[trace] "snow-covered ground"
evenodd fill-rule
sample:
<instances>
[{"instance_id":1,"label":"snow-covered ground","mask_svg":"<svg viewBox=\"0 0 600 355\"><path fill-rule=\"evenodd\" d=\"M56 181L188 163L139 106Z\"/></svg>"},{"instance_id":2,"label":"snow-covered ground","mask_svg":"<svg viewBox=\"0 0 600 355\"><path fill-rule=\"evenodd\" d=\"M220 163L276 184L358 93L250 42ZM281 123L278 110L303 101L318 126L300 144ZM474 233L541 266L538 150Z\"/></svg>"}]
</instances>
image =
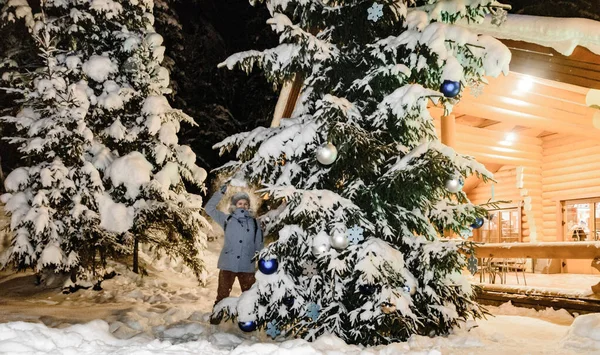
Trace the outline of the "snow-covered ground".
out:
<instances>
[{"instance_id":1,"label":"snow-covered ground","mask_svg":"<svg viewBox=\"0 0 600 355\"><path fill-rule=\"evenodd\" d=\"M590 286L600 282L600 275L594 274L538 274L526 273L526 278L527 286L539 288L550 288L574 291L581 291L585 294L590 294L591 292ZM506 281L506 285L520 286L524 286L523 280L519 272L519 281L517 282L516 274L513 272L507 274ZM477 277L477 282L480 280Z\"/></svg>"},{"instance_id":2,"label":"snow-covered ground","mask_svg":"<svg viewBox=\"0 0 600 355\"><path fill-rule=\"evenodd\" d=\"M60 294L60 288L39 289L31 286L33 275L25 273L11 274L4 272L0 277L0 354L234 354L399 354L574 354L600 354L600 314L579 316L575 319L563 310L548 310L539 312L529 309L516 308L508 304L488 308L494 316L476 323L470 322L447 337L414 337L408 342L370 348L347 345L334 336L323 336L313 343L297 339L272 339L262 332L244 333L230 322L215 327L207 322L215 296L218 270L211 268L207 288L200 287L191 275L181 275L173 270L174 266L163 260L147 266L148 276L140 277L118 264L112 265L120 275L103 283L103 291L82 290L70 295ZM207 256L208 265L215 267L221 239L211 243ZM528 274L528 284L551 280L547 275ZM579 283L572 282L573 287L582 283L581 288L588 288L589 278L583 275ZM232 294L239 294L237 283ZM557 278L556 286L565 284ZM147 265L152 261L146 258Z\"/></svg>"}]
</instances>

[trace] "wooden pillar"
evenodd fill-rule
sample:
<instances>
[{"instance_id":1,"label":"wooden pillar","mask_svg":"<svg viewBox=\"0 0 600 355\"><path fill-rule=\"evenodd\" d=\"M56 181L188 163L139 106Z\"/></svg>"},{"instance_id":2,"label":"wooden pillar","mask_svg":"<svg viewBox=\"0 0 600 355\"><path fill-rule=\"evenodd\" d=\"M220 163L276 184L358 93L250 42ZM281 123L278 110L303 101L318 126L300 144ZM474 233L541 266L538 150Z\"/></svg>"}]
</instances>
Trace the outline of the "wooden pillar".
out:
<instances>
[{"instance_id":1,"label":"wooden pillar","mask_svg":"<svg viewBox=\"0 0 600 355\"><path fill-rule=\"evenodd\" d=\"M441 117L441 139L442 143L452 148L456 147L455 146L455 133L456 129L455 117L453 114L449 114L449 115ZM456 234L451 230L445 229L443 233L445 237L450 238L457 238Z\"/></svg>"},{"instance_id":2,"label":"wooden pillar","mask_svg":"<svg viewBox=\"0 0 600 355\"><path fill-rule=\"evenodd\" d=\"M282 118L289 118L292 114L294 110L299 97L300 92L303 84L303 79L301 75L297 74L292 81L289 81L284 84L281 90L275 109L273 117L271 124L271 127L278 127Z\"/></svg>"},{"instance_id":3,"label":"wooden pillar","mask_svg":"<svg viewBox=\"0 0 600 355\"><path fill-rule=\"evenodd\" d=\"M441 117L441 139L442 143L450 147L454 148L456 144L456 122L454 114L449 114L449 115Z\"/></svg>"}]
</instances>

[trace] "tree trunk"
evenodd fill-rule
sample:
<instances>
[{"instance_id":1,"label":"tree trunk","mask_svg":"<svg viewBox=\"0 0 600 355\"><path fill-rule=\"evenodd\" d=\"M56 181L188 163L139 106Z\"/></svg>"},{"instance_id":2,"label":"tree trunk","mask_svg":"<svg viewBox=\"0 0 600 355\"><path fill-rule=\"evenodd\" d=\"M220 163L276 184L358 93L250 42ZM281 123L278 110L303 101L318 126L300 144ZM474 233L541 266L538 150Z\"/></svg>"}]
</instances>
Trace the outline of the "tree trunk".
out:
<instances>
[{"instance_id":1,"label":"tree trunk","mask_svg":"<svg viewBox=\"0 0 600 355\"><path fill-rule=\"evenodd\" d=\"M137 274L138 272L139 274L139 266L138 255L139 243L137 235L134 240L133 262L133 269L132 271Z\"/></svg>"}]
</instances>

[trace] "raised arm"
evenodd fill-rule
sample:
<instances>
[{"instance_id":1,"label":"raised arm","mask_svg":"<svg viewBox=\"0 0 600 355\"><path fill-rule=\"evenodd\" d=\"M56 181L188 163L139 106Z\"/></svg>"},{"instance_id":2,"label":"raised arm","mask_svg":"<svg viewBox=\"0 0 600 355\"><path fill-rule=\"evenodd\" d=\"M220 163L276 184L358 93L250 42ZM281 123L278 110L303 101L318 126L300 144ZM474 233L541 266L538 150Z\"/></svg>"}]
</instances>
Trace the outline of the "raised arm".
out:
<instances>
[{"instance_id":1,"label":"raised arm","mask_svg":"<svg viewBox=\"0 0 600 355\"><path fill-rule=\"evenodd\" d=\"M207 203L205 209L206 213L222 227L224 227L225 222L227 218L227 214L217 209L218 204L224 196L224 188L221 189L214 193Z\"/></svg>"}]
</instances>

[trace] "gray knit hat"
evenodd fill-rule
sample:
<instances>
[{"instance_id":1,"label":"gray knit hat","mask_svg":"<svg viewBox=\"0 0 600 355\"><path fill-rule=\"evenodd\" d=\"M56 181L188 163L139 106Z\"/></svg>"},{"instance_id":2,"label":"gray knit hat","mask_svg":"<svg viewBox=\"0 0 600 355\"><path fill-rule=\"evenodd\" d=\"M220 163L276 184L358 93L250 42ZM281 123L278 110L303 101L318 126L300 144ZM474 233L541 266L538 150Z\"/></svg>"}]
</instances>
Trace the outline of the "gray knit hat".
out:
<instances>
[{"instance_id":1,"label":"gray knit hat","mask_svg":"<svg viewBox=\"0 0 600 355\"><path fill-rule=\"evenodd\" d=\"M250 205L250 198L248 194L244 192L236 192L231 198L231 205L236 205L238 201L242 200L246 200Z\"/></svg>"}]
</instances>

